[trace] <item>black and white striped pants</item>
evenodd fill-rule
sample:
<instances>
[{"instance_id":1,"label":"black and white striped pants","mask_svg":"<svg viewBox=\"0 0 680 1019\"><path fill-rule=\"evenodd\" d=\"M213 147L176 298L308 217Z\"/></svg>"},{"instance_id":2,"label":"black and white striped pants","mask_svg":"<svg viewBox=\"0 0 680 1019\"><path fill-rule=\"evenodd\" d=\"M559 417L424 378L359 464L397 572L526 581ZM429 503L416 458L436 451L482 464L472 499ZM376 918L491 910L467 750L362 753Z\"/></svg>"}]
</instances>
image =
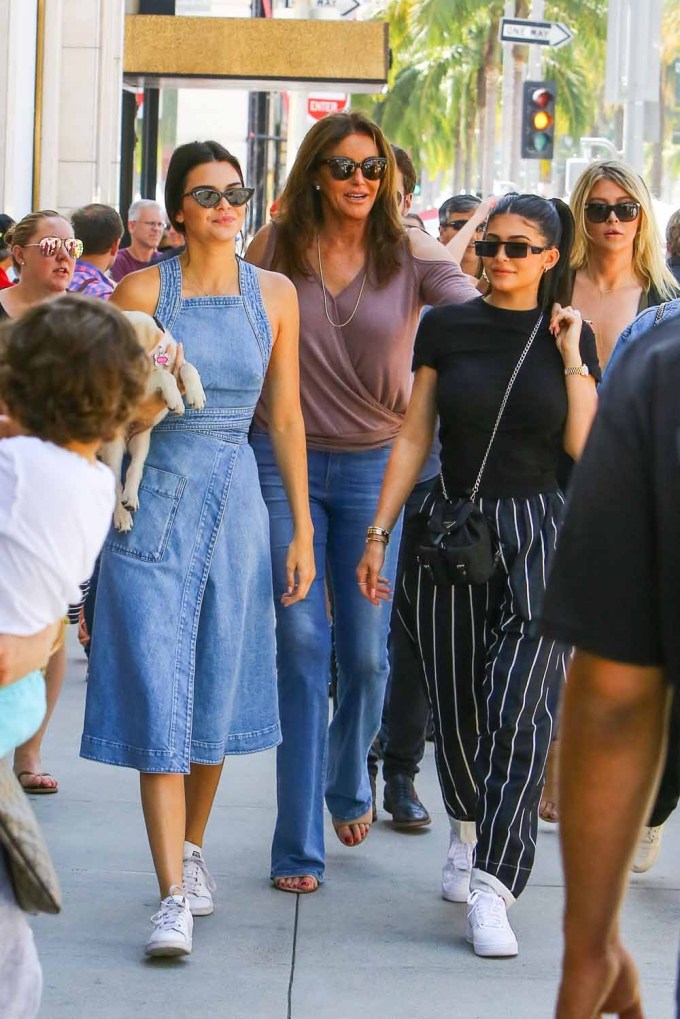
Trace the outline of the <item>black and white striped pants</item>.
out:
<instances>
[{"instance_id":1,"label":"black and white striped pants","mask_svg":"<svg viewBox=\"0 0 680 1019\"><path fill-rule=\"evenodd\" d=\"M423 530L422 518L407 537L412 545L396 600L395 624L404 627L417 645L422 658L435 725L436 762L445 805L451 819L476 822L477 844L473 874L490 877L509 903L524 889L532 868L535 851L539 803L558 700L564 679L569 648L540 636L537 618L545 588L549 562L554 551L563 502L560 492L525 498L481 499L480 506L501 539L502 563L492 580L481 586L436 587L416 561L415 549ZM435 498L428 496L421 513L429 515Z\"/></svg>"}]
</instances>

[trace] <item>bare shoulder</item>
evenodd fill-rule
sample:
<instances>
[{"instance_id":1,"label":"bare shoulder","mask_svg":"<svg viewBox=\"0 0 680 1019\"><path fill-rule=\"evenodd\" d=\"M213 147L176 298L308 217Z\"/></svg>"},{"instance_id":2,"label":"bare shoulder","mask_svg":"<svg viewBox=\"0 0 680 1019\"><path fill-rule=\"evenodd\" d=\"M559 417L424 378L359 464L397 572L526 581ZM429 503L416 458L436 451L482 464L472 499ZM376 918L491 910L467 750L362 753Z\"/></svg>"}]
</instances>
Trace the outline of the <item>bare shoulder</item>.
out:
<instances>
[{"instance_id":1,"label":"bare shoulder","mask_svg":"<svg viewBox=\"0 0 680 1019\"><path fill-rule=\"evenodd\" d=\"M269 240L272 231L273 223L268 223L259 230L249 245L245 255L246 260L256 265L261 265Z\"/></svg>"},{"instance_id":2,"label":"bare shoulder","mask_svg":"<svg viewBox=\"0 0 680 1019\"><path fill-rule=\"evenodd\" d=\"M145 312L153 316L157 307L160 291L160 270L154 265L125 276L116 287L110 297L110 302L123 310L135 310Z\"/></svg>"},{"instance_id":3,"label":"bare shoulder","mask_svg":"<svg viewBox=\"0 0 680 1019\"><path fill-rule=\"evenodd\" d=\"M268 295L272 300L287 301L297 297L294 284L282 273L270 270L263 269L258 266L256 269L263 296L266 299Z\"/></svg>"},{"instance_id":4,"label":"bare shoulder","mask_svg":"<svg viewBox=\"0 0 680 1019\"><path fill-rule=\"evenodd\" d=\"M412 255L418 259L436 261L449 261L453 262L454 260L444 245L428 234L421 230L408 230L407 235L408 241Z\"/></svg>"}]
</instances>

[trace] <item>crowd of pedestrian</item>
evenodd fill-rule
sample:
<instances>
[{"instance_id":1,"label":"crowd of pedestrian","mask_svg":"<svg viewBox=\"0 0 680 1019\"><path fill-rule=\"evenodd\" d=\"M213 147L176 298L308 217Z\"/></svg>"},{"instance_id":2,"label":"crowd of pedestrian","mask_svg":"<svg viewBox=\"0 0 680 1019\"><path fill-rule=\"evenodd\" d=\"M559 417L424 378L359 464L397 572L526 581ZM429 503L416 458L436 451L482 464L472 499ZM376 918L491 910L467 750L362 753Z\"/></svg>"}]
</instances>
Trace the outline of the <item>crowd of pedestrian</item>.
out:
<instances>
[{"instance_id":1,"label":"crowd of pedestrian","mask_svg":"<svg viewBox=\"0 0 680 1019\"><path fill-rule=\"evenodd\" d=\"M0 220L0 519L0 747L26 794L55 794L60 786L42 762L42 740L66 672L61 620L75 622L90 658L81 756L140 772L141 805L160 895L144 950L149 957L191 954L194 918L213 913L216 885L205 860L204 836L226 757L277 747L277 808L269 876L275 890L315 894L326 879L325 809L342 846L364 843L379 812L378 774L382 762L383 806L399 831L431 823L414 785L429 732L451 835L442 850L441 895L467 908L468 940L478 957L513 957L520 949L508 913L532 875L539 816L561 826L567 894L564 965L556 1015L561 1019L588 1019L608 1010L633 1019L643 1016L634 964L621 943L617 921L627 870L652 867L667 818L680 798L680 712L670 695L680 675L674 591L680 504L679 428L680 212L668 221L666 261L646 184L620 161L597 162L584 171L567 203L528 194L451 196L440 208L438 241L411 212L417 173L408 155L360 112L326 116L304 138L272 218L239 258L235 247L253 191L234 156L215 140L181 145L168 163L164 203L139 199L128 210L129 247L120 248L125 226L114 208L91 203L66 218L51 209ZM0 937L13 947L0 961L0 1015L28 1019L36 1014L38 960L0 851ZM115 480L97 457L103 442L152 430L131 526L112 526ZM171 370L180 386L189 363L201 379L206 406L165 407L153 372ZM156 346L144 352L132 327L141 317L158 331Z\"/></svg>"}]
</instances>

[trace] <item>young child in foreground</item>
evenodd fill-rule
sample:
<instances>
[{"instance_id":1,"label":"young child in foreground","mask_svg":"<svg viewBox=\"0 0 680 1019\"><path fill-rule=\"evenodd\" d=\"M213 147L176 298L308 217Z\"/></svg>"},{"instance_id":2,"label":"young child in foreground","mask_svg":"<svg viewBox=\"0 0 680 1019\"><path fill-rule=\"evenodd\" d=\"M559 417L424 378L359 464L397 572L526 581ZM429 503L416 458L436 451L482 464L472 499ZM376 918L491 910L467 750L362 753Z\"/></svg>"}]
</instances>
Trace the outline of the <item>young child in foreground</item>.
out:
<instances>
[{"instance_id":1,"label":"young child in foreground","mask_svg":"<svg viewBox=\"0 0 680 1019\"><path fill-rule=\"evenodd\" d=\"M96 459L97 449L131 421L144 394L150 364L125 316L103 302L68 295L36 307L0 328L0 409L8 416L0 421L0 635L31 636L66 616L68 605L80 599L80 584L89 578L111 523L114 502L114 480L111 471ZM0 758L25 741L40 727L46 708L43 672L35 671L13 683L0 687Z\"/></svg>"}]
</instances>

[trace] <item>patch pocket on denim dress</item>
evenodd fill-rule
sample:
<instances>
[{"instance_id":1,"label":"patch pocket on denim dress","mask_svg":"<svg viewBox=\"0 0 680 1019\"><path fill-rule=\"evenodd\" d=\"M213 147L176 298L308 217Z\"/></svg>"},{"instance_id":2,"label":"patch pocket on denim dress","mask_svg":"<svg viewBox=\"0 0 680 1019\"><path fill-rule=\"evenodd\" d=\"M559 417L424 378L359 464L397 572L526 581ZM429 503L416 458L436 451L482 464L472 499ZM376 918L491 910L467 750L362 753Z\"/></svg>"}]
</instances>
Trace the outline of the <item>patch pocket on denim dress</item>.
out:
<instances>
[{"instance_id":1,"label":"patch pocket on denim dress","mask_svg":"<svg viewBox=\"0 0 680 1019\"><path fill-rule=\"evenodd\" d=\"M126 555L148 562L160 562L166 550L179 503L187 480L185 476L178 475L146 465L139 490L139 508L133 515L133 529L128 532L119 532L112 528L103 548L116 553Z\"/></svg>"}]
</instances>

